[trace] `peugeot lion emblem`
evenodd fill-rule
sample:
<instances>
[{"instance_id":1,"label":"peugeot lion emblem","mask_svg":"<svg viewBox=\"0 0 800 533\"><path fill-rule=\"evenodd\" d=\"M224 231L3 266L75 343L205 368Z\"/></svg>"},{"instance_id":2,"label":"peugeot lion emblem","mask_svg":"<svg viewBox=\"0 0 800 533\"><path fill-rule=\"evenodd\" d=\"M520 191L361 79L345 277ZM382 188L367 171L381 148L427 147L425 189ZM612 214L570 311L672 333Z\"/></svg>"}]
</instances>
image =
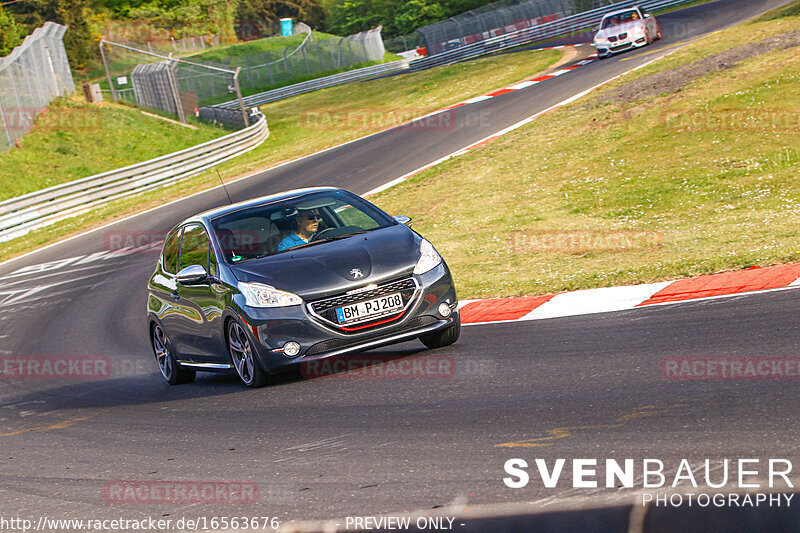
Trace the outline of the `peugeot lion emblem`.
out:
<instances>
[{"instance_id":1,"label":"peugeot lion emblem","mask_svg":"<svg viewBox=\"0 0 800 533\"><path fill-rule=\"evenodd\" d=\"M356 268L355 268L350 271L350 273L354 279L357 279L363 277L363 274L360 269Z\"/></svg>"}]
</instances>

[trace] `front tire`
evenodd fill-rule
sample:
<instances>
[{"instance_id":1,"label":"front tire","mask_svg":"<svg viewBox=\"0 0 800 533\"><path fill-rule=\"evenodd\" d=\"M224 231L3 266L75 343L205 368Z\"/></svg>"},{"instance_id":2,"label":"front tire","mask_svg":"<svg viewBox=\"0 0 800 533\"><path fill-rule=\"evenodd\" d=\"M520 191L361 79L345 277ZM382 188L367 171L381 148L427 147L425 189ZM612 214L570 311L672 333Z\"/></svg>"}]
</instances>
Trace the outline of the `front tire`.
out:
<instances>
[{"instance_id":1,"label":"front tire","mask_svg":"<svg viewBox=\"0 0 800 533\"><path fill-rule=\"evenodd\" d=\"M443 330L434 332L420 337L420 341L429 349L434 349L444 347L453 344L459 338L461 325L460 320L460 316L456 314L454 324Z\"/></svg>"},{"instance_id":2,"label":"front tire","mask_svg":"<svg viewBox=\"0 0 800 533\"><path fill-rule=\"evenodd\" d=\"M154 324L151 328L151 343L158 366L163 377L171 386L194 381L196 375L195 371L182 368L176 360L169 340L162 328L159 324Z\"/></svg>"},{"instance_id":3,"label":"front tire","mask_svg":"<svg viewBox=\"0 0 800 533\"><path fill-rule=\"evenodd\" d=\"M255 351L243 327L235 320L231 320L228 324L228 347L231 358L237 373L244 384L249 387L254 388L260 387L266 384L268 376L259 365L255 358Z\"/></svg>"}]
</instances>

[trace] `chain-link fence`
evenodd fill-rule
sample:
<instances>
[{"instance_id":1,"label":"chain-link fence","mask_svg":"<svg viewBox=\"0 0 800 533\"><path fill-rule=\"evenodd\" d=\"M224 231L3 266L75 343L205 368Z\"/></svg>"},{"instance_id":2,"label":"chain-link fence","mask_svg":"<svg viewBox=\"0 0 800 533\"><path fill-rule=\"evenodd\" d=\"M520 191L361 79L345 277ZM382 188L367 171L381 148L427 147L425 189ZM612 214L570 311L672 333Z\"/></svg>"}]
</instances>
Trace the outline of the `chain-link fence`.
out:
<instances>
[{"instance_id":1,"label":"chain-link fence","mask_svg":"<svg viewBox=\"0 0 800 533\"><path fill-rule=\"evenodd\" d=\"M224 62L201 61L192 57L180 58L105 40L101 40L101 50L107 73L106 89L111 91L115 101L124 101L175 115L183 121L189 114L199 114L200 108L232 100L240 96L241 92L253 94L316 77L372 61L382 61L385 51L379 28L344 38L332 38L314 41L310 28L303 24L297 24L306 36L298 46L227 58Z\"/></svg>"},{"instance_id":2,"label":"chain-link fence","mask_svg":"<svg viewBox=\"0 0 800 533\"><path fill-rule=\"evenodd\" d=\"M14 145L15 141L24 136L31 128L37 115L56 97L73 93L75 88L63 42L63 38L67 27L47 21L42 28L38 28L6 57L0 60L0 114L2 118L3 131L0 135L0 150L4 150Z\"/></svg>"},{"instance_id":3,"label":"chain-link fence","mask_svg":"<svg viewBox=\"0 0 800 533\"><path fill-rule=\"evenodd\" d=\"M296 35L300 26L308 36L297 46L232 57L224 62L219 62L215 65L233 70L238 66L241 70L240 80L244 93L251 94L314 78L324 74L329 74L350 68L356 65L383 60L385 53L380 27L344 38L334 37L315 41L309 27L302 23L295 26Z\"/></svg>"},{"instance_id":4,"label":"chain-link fence","mask_svg":"<svg viewBox=\"0 0 800 533\"><path fill-rule=\"evenodd\" d=\"M219 37L214 35L202 35L204 36L190 37L180 39L176 39L148 41L143 43L135 43L123 39L122 44L136 48L145 50L161 54L188 55L201 52L211 48L217 47L221 44Z\"/></svg>"},{"instance_id":5,"label":"chain-link fence","mask_svg":"<svg viewBox=\"0 0 800 533\"><path fill-rule=\"evenodd\" d=\"M115 102L124 102L173 115L185 123L187 116L199 115L199 109L216 101L226 101L240 98L239 69L230 69L211 64L187 60L138 49L103 39L100 44L101 54L107 74L105 89L110 91ZM245 111L241 105L240 111L243 115Z\"/></svg>"},{"instance_id":6,"label":"chain-link fence","mask_svg":"<svg viewBox=\"0 0 800 533\"><path fill-rule=\"evenodd\" d=\"M384 41L384 45L387 51L397 54L411 50L415 50L420 47L424 46L422 35L417 32L409 34L395 37Z\"/></svg>"},{"instance_id":7,"label":"chain-link fence","mask_svg":"<svg viewBox=\"0 0 800 533\"><path fill-rule=\"evenodd\" d=\"M614 0L532 0L524 2L517 0L501 0L416 30L421 34L423 44L426 48L429 56L494 37L553 21L568 16L616 3Z\"/></svg>"}]
</instances>

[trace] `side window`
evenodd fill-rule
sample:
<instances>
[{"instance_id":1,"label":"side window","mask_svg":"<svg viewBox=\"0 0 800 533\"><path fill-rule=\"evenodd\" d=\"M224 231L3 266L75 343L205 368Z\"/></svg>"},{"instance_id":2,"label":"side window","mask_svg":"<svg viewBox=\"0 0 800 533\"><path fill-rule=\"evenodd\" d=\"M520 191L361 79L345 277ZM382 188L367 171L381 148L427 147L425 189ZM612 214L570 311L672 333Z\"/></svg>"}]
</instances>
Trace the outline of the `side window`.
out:
<instances>
[{"instance_id":1,"label":"side window","mask_svg":"<svg viewBox=\"0 0 800 533\"><path fill-rule=\"evenodd\" d=\"M167 273L176 274L178 270L178 262L180 246L180 236L181 232L180 229L170 235L167 239L164 250L163 264L163 268Z\"/></svg>"},{"instance_id":2,"label":"side window","mask_svg":"<svg viewBox=\"0 0 800 533\"><path fill-rule=\"evenodd\" d=\"M201 265L208 271L209 240L203 227L198 225L192 225L185 228L183 234L180 258L180 263L179 270L191 265Z\"/></svg>"}]
</instances>

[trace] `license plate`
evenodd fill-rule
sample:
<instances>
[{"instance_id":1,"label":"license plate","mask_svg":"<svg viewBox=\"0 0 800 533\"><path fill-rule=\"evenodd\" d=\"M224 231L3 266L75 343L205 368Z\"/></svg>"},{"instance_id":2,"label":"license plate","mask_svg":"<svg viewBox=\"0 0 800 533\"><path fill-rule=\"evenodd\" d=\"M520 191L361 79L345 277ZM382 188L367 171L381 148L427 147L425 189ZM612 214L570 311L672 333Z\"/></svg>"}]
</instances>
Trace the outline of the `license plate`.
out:
<instances>
[{"instance_id":1,"label":"license plate","mask_svg":"<svg viewBox=\"0 0 800 533\"><path fill-rule=\"evenodd\" d=\"M340 324L344 324L371 318L375 318L402 310L403 306L403 301L400 293L394 293L388 295L357 303L336 308L337 317Z\"/></svg>"}]
</instances>

